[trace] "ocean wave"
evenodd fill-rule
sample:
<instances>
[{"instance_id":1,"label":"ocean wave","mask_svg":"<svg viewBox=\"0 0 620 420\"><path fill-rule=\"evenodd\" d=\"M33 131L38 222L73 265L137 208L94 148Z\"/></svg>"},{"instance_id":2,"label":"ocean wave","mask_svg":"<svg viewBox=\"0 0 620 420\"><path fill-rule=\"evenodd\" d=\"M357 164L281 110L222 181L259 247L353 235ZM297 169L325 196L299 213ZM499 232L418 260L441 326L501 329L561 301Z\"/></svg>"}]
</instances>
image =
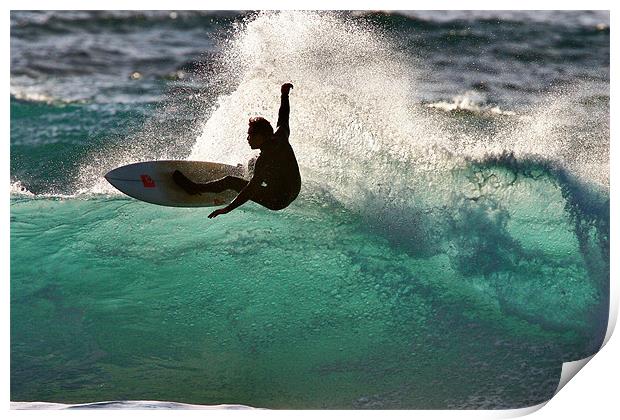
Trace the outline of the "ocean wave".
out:
<instances>
[{"instance_id":1,"label":"ocean wave","mask_svg":"<svg viewBox=\"0 0 620 420\"><path fill-rule=\"evenodd\" d=\"M251 152L223 139L243 138L248 109L269 112L269 94L278 90L273 80L300 80L291 94L291 142L299 159L304 185L301 196L310 196L323 188L347 214L360 216L368 230L410 256L426 259L448 254L453 268L466 278L478 278L505 311L527 319L529 313L536 313L534 322L551 329L568 328L567 320L584 319L588 316L545 310L546 306L557 309L562 286L557 282L562 268L553 258L579 251L565 249L560 238L569 236L572 228L600 232L600 245L588 245L604 255L606 231L605 192L595 206L585 206L586 191L606 183L606 173L582 172L583 163L606 159L605 150L590 150L570 124L590 127L584 121L592 115L576 113L573 106L589 86L577 86L561 91L548 92L540 103L523 111L530 118L506 118L517 114L488 104L485 96L473 90L454 100L454 110L491 115L492 130L478 130L471 118L458 119L420 106L411 96L419 76L418 67L405 59L382 34L354 21L315 12L261 13L241 27L230 42L226 64L239 82L236 90L219 98L218 107L207 117L189 159L232 163L247 161ZM517 283L535 294L541 293L543 282L554 283L557 289L537 302L517 299L510 294ZM538 245L539 238L526 232L535 230L543 225L558 234L552 245ZM594 272L591 288L598 289L605 280ZM540 270L541 258L549 259L549 274ZM569 321L571 328L587 331L589 322L578 325ZM283 49L268 48L272 45L284 45ZM293 39L286 35L290 33L300 34ZM565 173L577 180L570 183Z\"/></svg>"},{"instance_id":2,"label":"ocean wave","mask_svg":"<svg viewBox=\"0 0 620 420\"><path fill-rule=\"evenodd\" d=\"M36 33L42 35L48 34L55 35L86 31L95 33L104 30L122 33L132 32L146 28L159 27L157 28L167 27L177 29L206 28L217 26L243 16L244 12L232 11L171 11L154 11L20 11L11 13L11 36L27 32L31 35Z\"/></svg>"},{"instance_id":3,"label":"ocean wave","mask_svg":"<svg viewBox=\"0 0 620 420\"><path fill-rule=\"evenodd\" d=\"M471 94L453 112L436 112L415 99L424 63L414 63L380 31L339 15L308 12L264 12L236 28L219 64L226 93L217 93L188 146L189 159L237 163L251 158L245 141L248 113L276 117L280 83L291 80L291 143L299 160L304 186L300 198L277 215L251 203L214 222L205 209L174 209L151 205L108 192L103 174L117 165L172 154L178 136L162 141L161 130L149 130L130 147L110 142L87 155L78 155L80 170L51 174L45 168L70 159L66 155L38 158L26 148L12 180L11 223L12 396L22 402L42 396L61 402L145 397L202 402L233 401L259 407L340 408L446 408L446 397L454 407L504 408L536 403L553 393L561 357L589 355L598 348L607 313L606 294L609 277L609 207L605 118L610 116L602 106L581 114L574 95L550 92L543 103L512 118L488 110L488 100ZM71 199L61 200L44 186L67 185ZM115 408L148 402L92 402L93 408ZM448 86L439 99L467 89ZM439 391L464 390L457 401ZM600 137L598 150L585 139ZM490 393L494 399L467 398ZM78 127L85 120L68 117Z\"/></svg>"},{"instance_id":4,"label":"ocean wave","mask_svg":"<svg viewBox=\"0 0 620 420\"><path fill-rule=\"evenodd\" d=\"M577 13L570 11L530 11L522 10L518 11L502 10L443 10L439 11L423 10L384 10L380 11L361 11L352 13L363 16L382 16L400 19L404 19L410 23L417 23L452 24L457 22L478 23L506 23L510 22L527 24L536 23L542 23L562 27L578 27L590 30L604 31L609 30L610 16L609 11L581 11Z\"/></svg>"},{"instance_id":5,"label":"ocean wave","mask_svg":"<svg viewBox=\"0 0 620 420\"><path fill-rule=\"evenodd\" d=\"M245 11L216 11L159 10L155 11L22 11L11 13L11 34L19 34L23 31L41 31L54 34L77 31L97 31L104 29L121 32L134 31L141 28L157 26L168 26L178 29L186 29L196 27L211 27L242 20L257 13ZM401 25L441 29L449 28L461 24L475 25L517 24L522 26L526 31L529 25L546 25L555 29L572 31L576 29L585 33L609 32L610 16L609 11L521 11L449 10L445 11L385 10L339 12L339 14L386 23L391 27Z\"/></svg>"},{"instance_id":6,"label":"ocean wave","mask_svg":"<svg viewBox=\"0 0 620 420\"><path fill-rule=\"evenodd\" d=\"M74 99L62 98L41 90L35 87L17 86L12 84L10 88L10 98L15 100L33 103L43 103L49 105L56 105L79 104L87 103L87 101L83 99Z\"/></svg>"},{"instance_id":7,"label":"ocean wave","mask_svg":"<svg viewBox=\"0 0 620 420\"><path fill-rule=\"evenodd\" d=\"M9 407L13 410L51 410L82 409L131 410L233 410L252 410L256 408L245 405L226 404L214 405L200 405L161 401L105 401L103 402L96 402L76 404L68 404L45 402L11 402Z\"/></svg>"},{"instance_id":8,"label":"ocean wave","mask_svg":"<svg viewBox=\"0 0 620 420\"><path fill-rule=\"evenodd\" d=\"M467 112L477 114L488 114L512 116L517 115L516 112L508 110L502 110L499 106L486 104L486 98L480 93L473 91L469 91L464 94L453 97L452 102L440 101L427 104L425 106L429 108L437 109L448 112Z\"/></svg>"},{"instance_id":9,"label":"ocean wave","mask_svg":"<svg viewBox=\"0 0 620 420\"><path fill-rule=\"evenodd\" d=\"M338 200L326 204L303 197L278 215L250 203L214 223L203 209L171 209L130 200L21 200L11 208L13 298L15 362L15 400L31 399L33 384L57 383L56 400L83 401L83 390L69 387L78 381L100 400L113 399L120 388L149 397L161 395L161 383L175 383L174 394L199 402L235 401L257 407L330 408L427 408L430 400L443 409L447 398L453 406L480 407L465 396L438 393L439 386L386 395L368 391L367 378L379 378L376 387L393 389L395 371L426 385L437 378L437 369L444 369L448 389L474 387L467 395L493 395L498 398L484 408L516 408L552 395L560 359L566 354L596 352L606 306L598 298L605 290L604 224L594 222L602 217L583 192L584 185L565 182L559 172L546 165L506 155L470 163L435 179L434 195L417 192L394 197L365 195L357 210ZM129 408L122 401L75 408ZM510 360L507 376L497 378L495 368L503 365ZM307 385L327 380L322 392ZM470 379L487 372L479 387ZM59 355L60 362L50 362L49 351ZM42 267L51 267L53 273L41 277ZM21 373L28 369L38 373L27 378ZM503 340L504 330L515 338ZM340 380L355 386L349 391ZM576 337L577 345L563 336ZM178 408L164 404L155 408ZM502 387L508 381L516 387Z\"/></svg>"}]
</instances>

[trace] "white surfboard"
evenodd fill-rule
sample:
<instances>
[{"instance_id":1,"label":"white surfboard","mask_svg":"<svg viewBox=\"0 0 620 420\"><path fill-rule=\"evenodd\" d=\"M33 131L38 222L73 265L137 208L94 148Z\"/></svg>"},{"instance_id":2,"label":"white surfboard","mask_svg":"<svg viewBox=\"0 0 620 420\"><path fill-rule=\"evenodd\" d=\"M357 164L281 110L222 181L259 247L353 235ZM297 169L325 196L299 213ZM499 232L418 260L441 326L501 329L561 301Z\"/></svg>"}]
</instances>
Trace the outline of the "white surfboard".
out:
<instances>
[{"instance_id":1,"label":"white surfboard","mask_svg":"<svg viewBox=\"0 0 620 420\"><path fill-rule=\"evenodd\" d=\"M210 162L171 160L153 161L135 163L116 168L105 175L106 180L121 192L139 200L154 204L176 207L196 207L219 206L230 203L236 196L238 192L231 190L227 190L221 193L206 193L191 195L176 184L172 177L174 171L179 170L190 179L195 182L202 183L212 181L228 175L244 177L244 167L240 165L236 166Z\"/></svg>"}]
</instances>

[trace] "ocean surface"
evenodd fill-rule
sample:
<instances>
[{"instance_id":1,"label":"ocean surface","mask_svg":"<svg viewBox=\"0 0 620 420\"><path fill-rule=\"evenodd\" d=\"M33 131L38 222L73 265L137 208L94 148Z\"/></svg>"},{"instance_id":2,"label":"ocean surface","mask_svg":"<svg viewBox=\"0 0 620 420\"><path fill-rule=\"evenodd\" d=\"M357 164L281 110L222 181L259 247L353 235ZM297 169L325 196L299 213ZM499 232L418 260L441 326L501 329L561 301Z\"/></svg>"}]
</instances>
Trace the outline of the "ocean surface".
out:
<instances>
[{"instance_id":1,"label":"ocean surface","mask_svg":"<svg viewBox=\"0 0 620 420\"><path fill-rule=\"evenodd\" d=\"M275 409L374 409L521 408L549 400L558 385L562 363L596 353L606 332L609 300L609 12L414 11L396 12L131 12L13 11L11 15L10 182L11 401L19 408L51 407L34 402L108 406L162 408L223 404ZM147 204L120 194L102 176L116 166L151 159L186 159L245 164L254 155L246 143L247 119L258 114L276 121L280 84L291 81L291 142L299 161L304 186L298 199L285 211L273 212L251 203L216 219L208 219L210 208L178 209Z\"/></svg>"}]
</instances>

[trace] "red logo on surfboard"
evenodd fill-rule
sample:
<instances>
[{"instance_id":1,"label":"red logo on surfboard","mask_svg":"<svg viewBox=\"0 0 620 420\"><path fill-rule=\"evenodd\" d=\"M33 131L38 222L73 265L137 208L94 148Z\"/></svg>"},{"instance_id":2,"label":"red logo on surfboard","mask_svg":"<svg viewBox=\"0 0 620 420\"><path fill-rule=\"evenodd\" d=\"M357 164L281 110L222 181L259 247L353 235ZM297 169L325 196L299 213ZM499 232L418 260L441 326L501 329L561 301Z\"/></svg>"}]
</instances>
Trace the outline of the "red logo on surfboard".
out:
<instances>
[{"instance_id":1,"label":"red logo on surfboard","mask_svg":"<svg viewBox=\"0 0 620 420\"><path fill-rule=\"evenodd\" d=\"M140 175L140 177L144 187L147 188L155 188L156 186L154 181L149 175L143 174L144 175Z\"/></svg>"}]
</instances>

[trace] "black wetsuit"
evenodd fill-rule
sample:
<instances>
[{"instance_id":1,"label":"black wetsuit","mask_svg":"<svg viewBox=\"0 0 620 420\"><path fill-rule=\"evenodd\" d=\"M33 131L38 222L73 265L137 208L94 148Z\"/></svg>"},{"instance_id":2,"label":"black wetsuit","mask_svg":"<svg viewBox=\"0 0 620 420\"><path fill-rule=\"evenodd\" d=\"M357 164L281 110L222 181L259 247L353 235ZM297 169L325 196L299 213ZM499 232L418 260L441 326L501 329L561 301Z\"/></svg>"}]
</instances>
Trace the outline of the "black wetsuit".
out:
<instances>
[{"instance_id":1,"label":"black wetsuit","mask_svg":"<svg viewBox=\"0 0 620 420\"><path fill-rule=\"evenodd\" d=\"M262 145L260 154L255 163L254 172L251 181L232 176L228 176L216 181L203 184L195 184L190 181L177 178L174 179L189 191L194 187L196 192L220 192L229 189L239 192L252 182L256 187L254 193L249 199L272 210L282 210L298 197L301 186L301 179L296 158L289 141L290 130L289 125L290 108L288 94L282 94L276 130L271 139Z\"/></svg>"},{"instance_id":2,"label":"black wetsuit","mask_svg":"<svg viewBox=\"0 0 620 420\"><path fill-rule=\"evenodd\" d=\"M296 158L289 141L290 130L289 125L289 117L290 109L288 95L283 93L276 131L270 140L261 147L261 152L256 162L252 182L260 181L259 197L251 199L273 210L283 209L298 197L301 186L301 179Z\"/></svg>"}]
</instances>

